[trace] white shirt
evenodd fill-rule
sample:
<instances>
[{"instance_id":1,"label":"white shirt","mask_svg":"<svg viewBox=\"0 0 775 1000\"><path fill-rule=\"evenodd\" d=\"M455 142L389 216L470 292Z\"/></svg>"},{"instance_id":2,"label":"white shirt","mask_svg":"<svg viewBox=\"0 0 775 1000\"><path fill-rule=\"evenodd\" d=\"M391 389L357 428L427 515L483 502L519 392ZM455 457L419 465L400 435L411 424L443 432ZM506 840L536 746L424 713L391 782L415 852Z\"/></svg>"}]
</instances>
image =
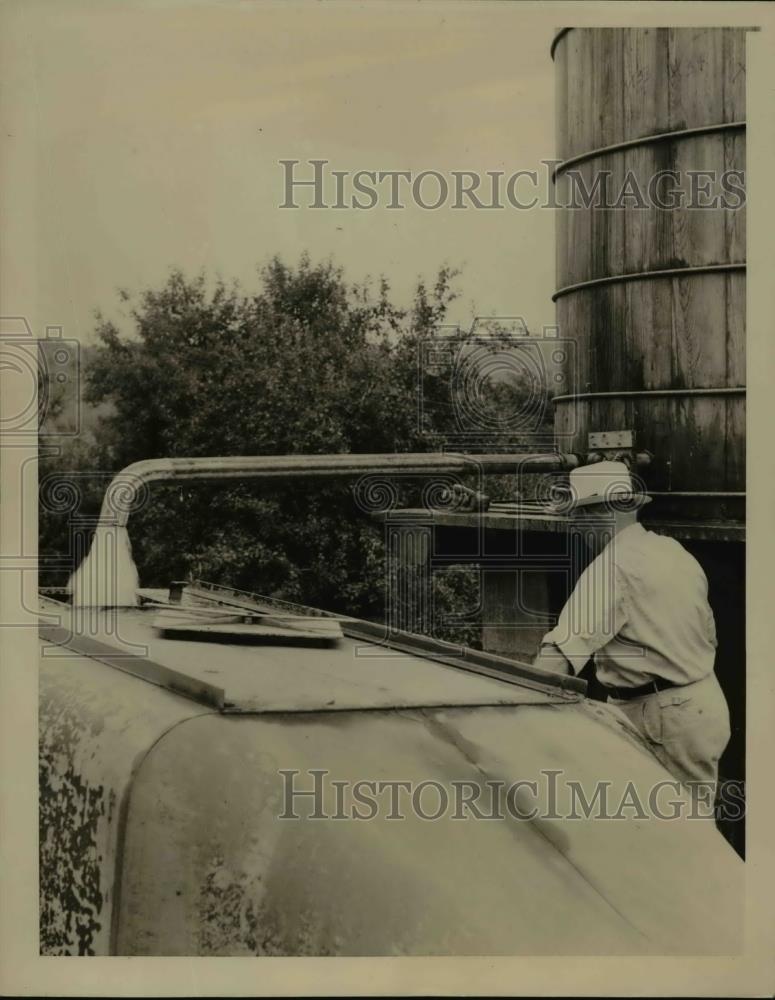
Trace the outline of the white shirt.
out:
<instances>
[{"instance_id":1,"label":"white shirt","mask_svg":"<svg viewBox=\"0 0 775 1000\"><path fill-rule=\"evenodd\" d=\"M681 686L702 679L713 671L716 647L715 619L707 599L708 581L697 560L676 540L648 531L638 522L620 531L583 572L560 615L556 626L542 641L556 645L565 654L576 673L593 656L600 682L620 687L639 686L658 676Z\"/></svg>"}]
</instances>

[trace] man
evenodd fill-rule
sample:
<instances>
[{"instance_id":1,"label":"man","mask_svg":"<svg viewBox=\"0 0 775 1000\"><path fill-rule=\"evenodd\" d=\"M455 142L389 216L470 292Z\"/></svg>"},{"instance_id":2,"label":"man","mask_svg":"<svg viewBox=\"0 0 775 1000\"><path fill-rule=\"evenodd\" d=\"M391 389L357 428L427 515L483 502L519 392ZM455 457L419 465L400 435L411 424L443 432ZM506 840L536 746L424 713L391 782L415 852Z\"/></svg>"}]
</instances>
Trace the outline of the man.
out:
<instances>
[{"instance_id":1,"label":"man","mask_svg":"<svg viewBox=\"0 0 775 1000\"><path fill-rule=\"evenodd\" d=\"M560 672L578 673L594 658L597 677L608 693L608 701L617 706L643 735L657 757L677 780L687 784L692 792L712 804L718 776L718 761L730 737L728 707L714 672L716 637L713 615L707 599L708 582L698 562L676 540L647 531L637 520L638 510L651 499L635 489L627 466L617 462L603 462L571 472L569 505L576 528L596 556L581 575L555 626L544 638L535 665Z\"/></svg>"}]
</instances>

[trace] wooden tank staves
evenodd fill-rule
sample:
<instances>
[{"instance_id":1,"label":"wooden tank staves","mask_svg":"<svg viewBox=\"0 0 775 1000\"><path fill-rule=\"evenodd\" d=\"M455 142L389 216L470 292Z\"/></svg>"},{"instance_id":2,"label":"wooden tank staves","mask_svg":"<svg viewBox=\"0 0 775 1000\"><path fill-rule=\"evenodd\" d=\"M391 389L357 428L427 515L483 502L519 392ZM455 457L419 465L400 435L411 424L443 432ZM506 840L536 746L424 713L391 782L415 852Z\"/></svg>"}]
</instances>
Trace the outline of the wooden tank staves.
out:
<instances>
[{"instance_id":1,"label":"wooden tank staves","mask_svg":"<svg viewBox=\"0 0 775 1000\"><path fill-rule=\"evenodd\" d=\"M568 373L568 392L555 400L556 428L563 449L584 452L589 431L633 429L640 449L649 449L656 456L645 478L659 500L652 516L720 523L744 519L745 463L745 30L721 28L573 28L559 32L552 50L556 68L557 147L556 196L559 205L576 204L557 212L557 321L562 335L576 339L575 368Z\"/></svg>"}]
</instances>

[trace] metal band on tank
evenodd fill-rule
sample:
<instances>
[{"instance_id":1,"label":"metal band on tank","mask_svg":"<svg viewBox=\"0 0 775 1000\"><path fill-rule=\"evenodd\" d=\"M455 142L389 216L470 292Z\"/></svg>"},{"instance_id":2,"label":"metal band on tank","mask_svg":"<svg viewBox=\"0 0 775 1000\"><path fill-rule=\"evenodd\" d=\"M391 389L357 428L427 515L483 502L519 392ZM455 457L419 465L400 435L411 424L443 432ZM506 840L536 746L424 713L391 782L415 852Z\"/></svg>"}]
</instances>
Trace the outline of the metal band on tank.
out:
<instances>
[{"instance_id":1,"label":"metal band on tank","mask_svg":"<svg viewBox=\"0 0 775 1000\"><path fill-rule=\"evenodd\" d=\"M552 173L553 181L562 172L575 165L595 158L629 149L653 144L691 138L698 136L728 131L738 131L747 129L745 120L723 123L717 123L695 127L658 133L644 136L597 148L569 158L556 166Z\"/></svg>"},{"instance_id":2,"label":"metal band on tank","mask_svg":"<svg viewBox=\"0 0 775 1000\"><path fill-rule=\"evenodd\" d=\"M569 32L573 30L573 26L560 29L558 31L552 40L550 47L550 56L553 61L554 59L554 54L557 46L561 39L566 36Z\"/></svg>"},{"instance_id":3,"label":"metal band on tank","mask_svg":"<svg viewBox=\"0 0 775 1000\"><path fill-rule=\"evenodd\" d=\"M657 491L647 490L648 495L654 497L673 497L699 499L732 498L746 498L746 492L734 491Z\"/></svg>"},{"instance_id":4,"label":"metal band on tank","mask_svg":"<svg viewBox=\"0 0 775 1000\"><path fill-rule=\"evenodd\" d=\"M572 284L558 289L552 296L552 302L563 296L579 290L619 283L640 280L647 280L668 277L677 277L708 273L742 271L746 269L746 263L737 263L680 267L640 272L611 275Z\"/></svg>"},{"instance_id":5,"label":"metal band on tank","mask_svg":"<svg viewBox=\"0 0 775 1000\"><path fill-rule=\"evenodd\" d=\"M658 396L667 397L706 396L729 395L745 395L746 387L719 387L675 389L629 390L592 392L558 395L552 398L553 404L575 401L604 399L608 398L617 399L653 397Z\"/></svg>"}]
</instances>

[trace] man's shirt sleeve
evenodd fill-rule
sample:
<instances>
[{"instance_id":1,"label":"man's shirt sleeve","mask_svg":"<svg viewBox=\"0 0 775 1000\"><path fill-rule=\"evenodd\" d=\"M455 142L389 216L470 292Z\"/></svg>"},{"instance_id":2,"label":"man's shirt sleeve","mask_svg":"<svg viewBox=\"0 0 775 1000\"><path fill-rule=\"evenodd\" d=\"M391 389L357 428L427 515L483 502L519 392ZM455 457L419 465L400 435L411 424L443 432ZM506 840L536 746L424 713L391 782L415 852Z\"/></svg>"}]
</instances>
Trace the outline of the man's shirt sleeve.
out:
<instances>
[{"instance_id":1,"label":"man's shirt sleeve","mask_svg":"<svg viewBox=\"0 0 775 1000\"><path fill-rule=\"evenodd\" d=\"M626 581L608 553L604 552L585 569L561 612L556 627L544 636L543 643L556 645L570 663L575 673L579 672L593 655L611 641L620 631L627 620Z\"/></svg>"},{"instance_id":2,"label":"man's shirt sleeve","mask_svg":"<svg viewBox=\"0 0 775 1000\"><path fill-rule=\"evenodd\" d=\"M706 606L706 631L708 639L712 646L717 648L718 644L715 620L713 612L709 604Z\"/></svg>"}]
</instances>

